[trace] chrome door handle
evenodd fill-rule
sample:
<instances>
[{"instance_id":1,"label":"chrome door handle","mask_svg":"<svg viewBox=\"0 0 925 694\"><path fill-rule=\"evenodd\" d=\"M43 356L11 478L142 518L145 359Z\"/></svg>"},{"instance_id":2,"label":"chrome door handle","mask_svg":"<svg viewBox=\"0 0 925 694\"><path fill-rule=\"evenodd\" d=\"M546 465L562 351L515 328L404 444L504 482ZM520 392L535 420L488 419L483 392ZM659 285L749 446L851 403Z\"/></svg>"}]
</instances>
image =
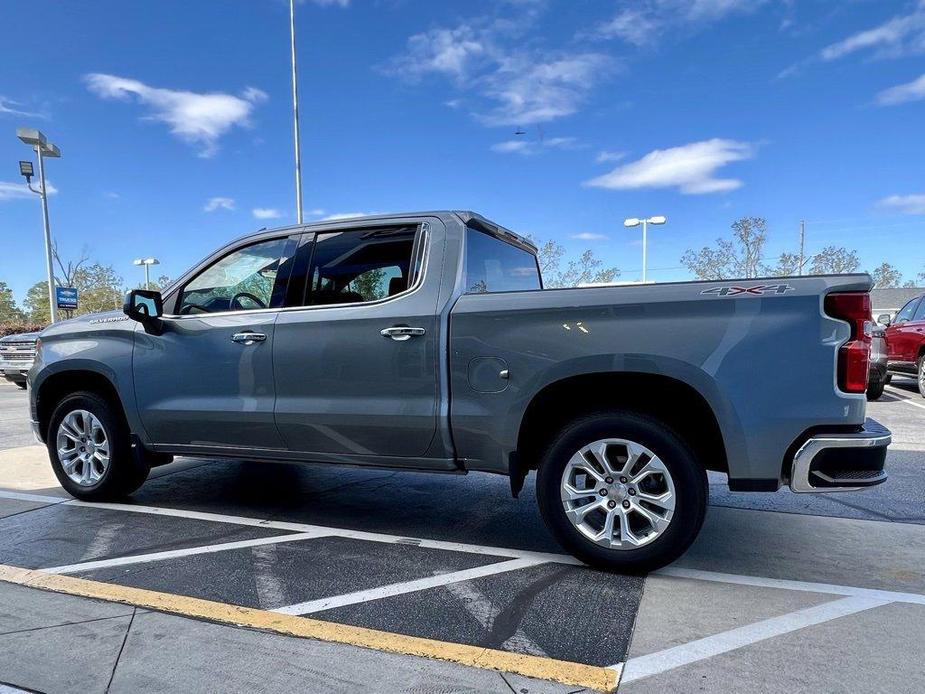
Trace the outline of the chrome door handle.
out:
<instances>
[{"instance_id":1,"label":"chrome door handle","mask_svg":"<svg viewBox=\"0 0 925 694\"><path fill-rule=\"evenodd\" d=\"M420 327L395 326L395 327L386 328L380 331L380 334L385 337L389 337L396 341L405 341L415 336L421 336L425 334L425 329Z\"/></svg>"},{"instance_id":2,"label":"chrome door handle","mask_svg":"<svg viewBox=\"0 0 925 694\"><path fill-rule=\"evenodd\" d=\"M266 340L266 335L262 333L250 332L240 332L232 335L231 340L236 343L242 344L246 346L252 345Z\"/></svg>"}]
</instances>

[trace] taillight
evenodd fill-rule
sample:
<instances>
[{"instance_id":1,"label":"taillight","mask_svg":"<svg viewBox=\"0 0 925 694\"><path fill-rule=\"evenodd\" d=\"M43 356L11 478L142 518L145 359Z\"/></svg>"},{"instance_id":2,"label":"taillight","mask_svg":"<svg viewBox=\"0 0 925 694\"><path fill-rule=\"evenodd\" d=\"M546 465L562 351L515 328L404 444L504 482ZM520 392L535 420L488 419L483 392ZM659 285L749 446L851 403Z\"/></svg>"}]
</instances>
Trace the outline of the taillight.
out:
<instances>
[{"instance_id":1,"label":"taillight","mask_svg":"<svg viewBox=\"0 0 925 694\"><path fill-rule=\"evenodd\" d=\"M824 305L826 314L834 318L847 321L851 327L850 339L839 349L837 371L839 388L843 391L851 393L862 393L866 390L868 378L870 349L873 326L871 315L870 297L868 293L833 293L825 297Z\"/></svg>"}]
</instances>

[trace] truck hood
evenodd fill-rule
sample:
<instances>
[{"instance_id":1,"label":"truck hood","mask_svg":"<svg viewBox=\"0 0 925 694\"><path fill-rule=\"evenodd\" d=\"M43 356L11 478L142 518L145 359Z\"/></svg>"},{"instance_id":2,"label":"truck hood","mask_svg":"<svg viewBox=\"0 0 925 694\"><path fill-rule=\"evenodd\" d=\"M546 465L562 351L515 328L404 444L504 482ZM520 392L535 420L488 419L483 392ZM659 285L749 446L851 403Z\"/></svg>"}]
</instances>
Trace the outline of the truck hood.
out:
<instances>
[{"instance_id":1,"label":"truck hood","mask_svg":"<svg viewBox=\"0 0 925 694\"><path fill-rule=\"evenodd\" d=\"M77 333L97 331L102 328L109 329L116 329L123 328L131 331L134 327L134 323L120 310L103 312L83 315L56 323L46 328L38 335L42 338L70 335Z\"/></svg>"},{"instance_id":2,"label":"truck hood","mask_svg":"<svg viewBox=\"0 0 925 694\"><path fill-rule=\"evenodd\" d=\"M33 342L38 338L39 334L38 332L27 332L29 333L12 334L0 338L0 343L9 342Z\"/></svg>"}]
</instances>

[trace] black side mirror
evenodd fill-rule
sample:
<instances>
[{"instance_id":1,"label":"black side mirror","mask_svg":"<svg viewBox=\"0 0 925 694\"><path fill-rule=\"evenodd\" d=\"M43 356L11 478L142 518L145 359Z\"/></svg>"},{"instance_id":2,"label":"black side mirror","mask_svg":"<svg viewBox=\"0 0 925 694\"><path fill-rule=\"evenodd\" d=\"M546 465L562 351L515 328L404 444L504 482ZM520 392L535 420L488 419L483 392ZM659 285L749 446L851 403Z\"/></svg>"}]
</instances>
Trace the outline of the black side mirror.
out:
<instances>
[{"instance_id":1,"label":"black side mirror","mask_svg":"<svg viewBox=\"0 0 925 694\"><path fill-rule=\"evenodd\" d=\"M128 317L145 325L145 327L160 325L160 318L163 314L163 304L160 292L149 290L136 289L130 291L126 294L123 311Z\"/></svg>"}]
</instances>

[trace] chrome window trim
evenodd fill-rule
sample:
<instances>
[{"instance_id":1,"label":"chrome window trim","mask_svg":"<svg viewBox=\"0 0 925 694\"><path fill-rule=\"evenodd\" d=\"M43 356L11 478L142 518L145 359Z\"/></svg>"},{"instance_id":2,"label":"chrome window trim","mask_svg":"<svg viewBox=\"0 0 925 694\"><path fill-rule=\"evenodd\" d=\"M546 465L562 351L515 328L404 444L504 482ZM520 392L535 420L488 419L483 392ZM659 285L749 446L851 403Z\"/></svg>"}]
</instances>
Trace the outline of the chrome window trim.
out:
<instances>
[{"instance_id":1,"label":"chrome window trim","mask_svg":"<svg viewBox=\"0 0 925 694\"><path fill-rule=\"evenodd\" d=\"M333 304L283 307L220 312L181 315L171 314L165 314L161 317L178 320L199 319L210 317L247 315L277 312L286 312L312 310L337 309L344 309L382 305L414 294L420 289L424 282L431 251L429 242L429 224L425 221L420 223L421 243L423 247L423 255L420 269L412 287L390 297L374 301L364 302L354 302L339 304Z\"/></svg>"}]
</instances>

